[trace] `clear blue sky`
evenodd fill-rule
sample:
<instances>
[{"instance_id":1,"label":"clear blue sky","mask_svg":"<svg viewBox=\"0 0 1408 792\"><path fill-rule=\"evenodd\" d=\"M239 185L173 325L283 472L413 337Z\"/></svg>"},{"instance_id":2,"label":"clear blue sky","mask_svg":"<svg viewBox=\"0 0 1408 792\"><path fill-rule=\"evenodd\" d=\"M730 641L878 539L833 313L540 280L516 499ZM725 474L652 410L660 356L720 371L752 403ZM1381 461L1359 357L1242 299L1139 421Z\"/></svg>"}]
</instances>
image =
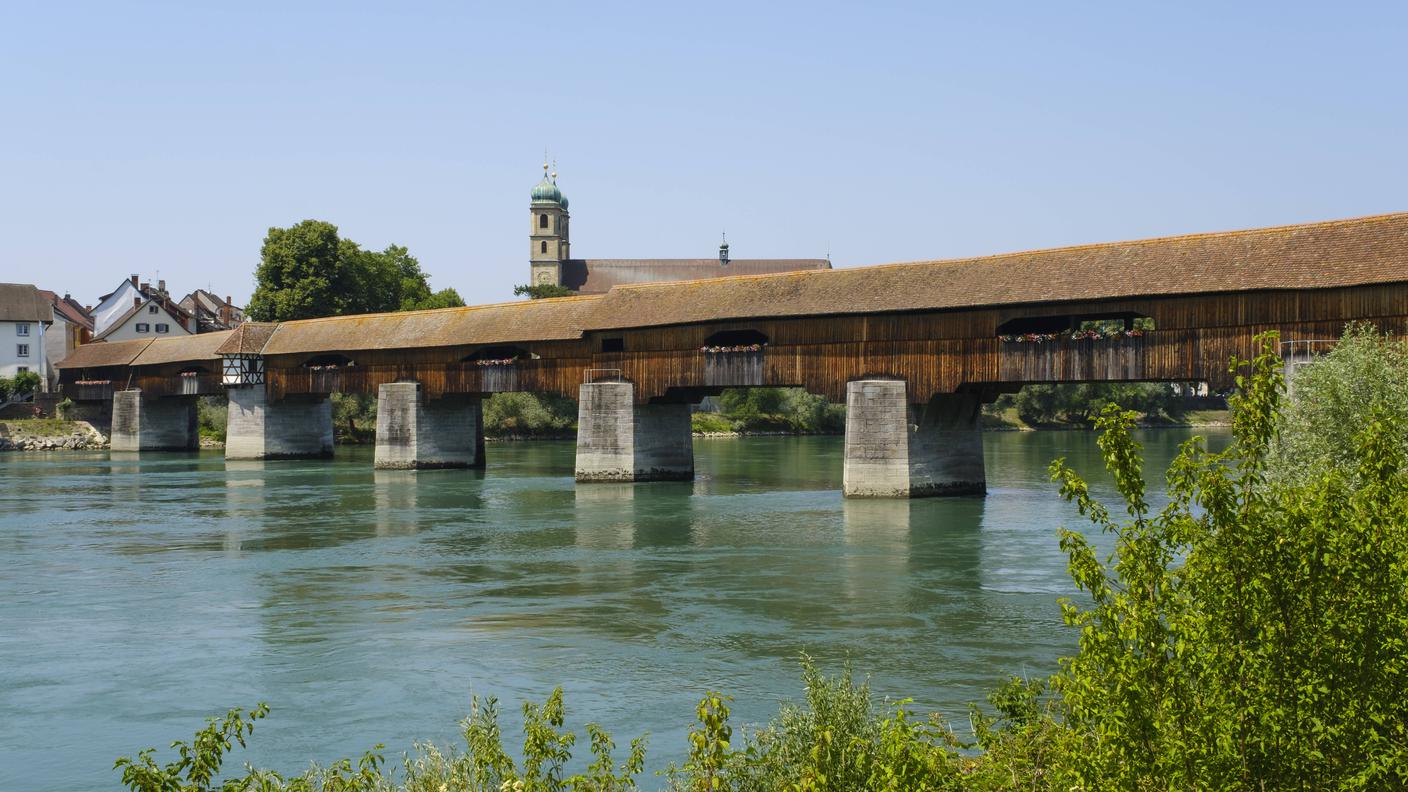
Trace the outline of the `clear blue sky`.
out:
<instances>
[{"instance_id":1,"label":"clear blue sky","mask_svg":"<svg viewBox=\"0 0 1408 792\"><path fill-rule=\"evenodd\" d=\"M544 147L556 158L573 214L573 254L582 257L709 257L725 228L736 257L820 257L848 266L1335 218L1408 209L1408 6L1402 3L964 3L869 4L653 3L225 3L11 3L0 16L0 280L29 281L91 301L131 272L164 277L174 291L206 286L246 299L267 227L324 218L367 247L407 244L439 287L454 286L471 303L503 300L527 276L528 191L539 177Z\"/></svg>"}]
</instances>

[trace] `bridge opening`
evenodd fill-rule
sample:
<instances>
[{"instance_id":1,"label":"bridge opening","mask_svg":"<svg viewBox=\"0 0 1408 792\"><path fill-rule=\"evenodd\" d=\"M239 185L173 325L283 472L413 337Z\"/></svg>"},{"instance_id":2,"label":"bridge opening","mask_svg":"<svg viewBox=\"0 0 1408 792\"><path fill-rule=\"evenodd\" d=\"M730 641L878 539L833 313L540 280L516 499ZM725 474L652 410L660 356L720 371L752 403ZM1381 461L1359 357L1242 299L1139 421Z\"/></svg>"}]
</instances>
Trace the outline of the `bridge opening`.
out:
<instances>
[{"instance_id":1,"label":"bridge opening","mask_svg":"<svg viewBox=\"0 0 1408 792\"><path fill-rule=\"evenodd\" d=\"M462 359L462 362L476 362L480 363L495 362L505 362L534 359L539 357L518 346L498 345L479 349Z\"/></svg>"},{"instance_id":2,"label":"bridge opening","mask_svg":"<svg viewBox=\"0 0 1408 792\"><path fill-rule=\"evenodd\" d=\"M617 337L615 338L603 338L601 341L601 352L605 353L624 352L625 348L624 338Z\"/></svg>"},{"instance_id":3,"label":"bridge opening","mask_svg":"<svg viewBox=\"0 0 1408 792\"><path fill-rule=\"evenodd\" d=\"M1136 331L1147 332L1156 328L1152 317L1132 312L1112 312L1108 313L1056 316L1022 317L1012 319L999 325L996 334L1000 336L1038 334L1052 334L1090 332L1110 333Z\"/></svg>"},{"instance_id":4,"label":"bridge opening","mask_svg":"<svg viewBox=\"0 0 1408 792\"><path fill-rule=\"evenodd\" d=\"M315 370L337 369L355 366L355 361L346 356L337 354L327 354L311 357L301 365L305 368Z\"/></svg>"},{"instance_id":5,"label":"bridge opening","mask_svg":"<svg viewBox=\"0 0 1408 792\"><path fill-rule=\"evenodd\" d=\"M704 342L705 347L737 347L764 346L769 343L769 337L760 331L749 329L719 331L707 337Z\"/></svg>"},{"instance_id":6,"label":"bridge opening","mask_svg":"<svg viewBox=\"0 0 1408 792\"><path fill-rule=\"evenodd\" d=\"M210 373L209 369L203 366L193 366L195 365L183 368L179 371L179 375L183 377L193 377Z\"/></svg>"}]
</instances>

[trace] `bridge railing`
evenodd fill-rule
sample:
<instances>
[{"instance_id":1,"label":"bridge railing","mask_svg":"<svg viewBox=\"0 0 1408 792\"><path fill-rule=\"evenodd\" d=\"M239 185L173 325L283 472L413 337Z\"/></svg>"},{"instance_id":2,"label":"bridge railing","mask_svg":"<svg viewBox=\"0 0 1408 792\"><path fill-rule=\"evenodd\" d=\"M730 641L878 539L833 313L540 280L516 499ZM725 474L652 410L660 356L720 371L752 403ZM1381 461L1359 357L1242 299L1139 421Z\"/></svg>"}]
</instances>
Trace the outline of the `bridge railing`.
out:
<instances>
[{"instance_id":1,"label":"bridge railing","mask_svg":"<svg viewBox=\"0 0 1408 792\"><path fill-rule=\"evenodd\" d=\"M574 394L588 363L586 359L564 358L524 359L485 365L472 361L449 363L419 363L351 366L319 369L268 367L266 377L271 398L279 399L289 395L324 395L338 392L376 395L380 385L402 381L421 382L424 397L434 399L446 394L463 393L467 394L527 391Z\"/></svg>"}]
</instances>

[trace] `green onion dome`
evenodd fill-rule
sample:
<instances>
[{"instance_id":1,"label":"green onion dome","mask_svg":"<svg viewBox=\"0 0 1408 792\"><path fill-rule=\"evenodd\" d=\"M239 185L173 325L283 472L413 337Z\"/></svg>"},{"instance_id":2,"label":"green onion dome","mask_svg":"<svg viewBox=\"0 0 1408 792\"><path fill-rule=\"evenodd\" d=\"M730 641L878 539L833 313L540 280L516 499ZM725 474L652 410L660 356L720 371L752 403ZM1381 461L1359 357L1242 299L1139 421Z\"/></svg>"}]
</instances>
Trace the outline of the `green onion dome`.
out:
<instances>
[{"instance_id":1,"label":"green onion dome","mask_svg":"<svg viewBox=\"0 0 1408 792\"><path fill-rule=\"evenodd\" d=\"M555 183L556 173L551 174L551 180L547 171L548 167L545 163L543 180L531 190L531 200L533 204L558 204L565 210L568 204L566 199Z\"/></svg>"}]
</instances>

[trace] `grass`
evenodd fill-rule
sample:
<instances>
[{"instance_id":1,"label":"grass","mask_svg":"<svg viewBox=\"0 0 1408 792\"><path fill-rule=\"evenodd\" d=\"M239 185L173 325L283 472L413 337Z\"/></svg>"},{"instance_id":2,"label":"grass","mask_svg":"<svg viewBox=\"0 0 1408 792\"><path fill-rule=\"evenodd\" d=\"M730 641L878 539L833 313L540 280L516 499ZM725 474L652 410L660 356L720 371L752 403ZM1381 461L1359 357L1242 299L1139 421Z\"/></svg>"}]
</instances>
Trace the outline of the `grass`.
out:
<instances>
[{"instance_id":1,"label":"grass","mask_svg":"<svg viewBox=\"0 0 1408 792\"><path fill-rule=\"evenodd\" d=\"M0 421L0 426L5 426L10 433L32 436L41 436L64 435L79 431L79 427L77 422L53 418L31 418Z\"/></svg>"}]
</instances>

